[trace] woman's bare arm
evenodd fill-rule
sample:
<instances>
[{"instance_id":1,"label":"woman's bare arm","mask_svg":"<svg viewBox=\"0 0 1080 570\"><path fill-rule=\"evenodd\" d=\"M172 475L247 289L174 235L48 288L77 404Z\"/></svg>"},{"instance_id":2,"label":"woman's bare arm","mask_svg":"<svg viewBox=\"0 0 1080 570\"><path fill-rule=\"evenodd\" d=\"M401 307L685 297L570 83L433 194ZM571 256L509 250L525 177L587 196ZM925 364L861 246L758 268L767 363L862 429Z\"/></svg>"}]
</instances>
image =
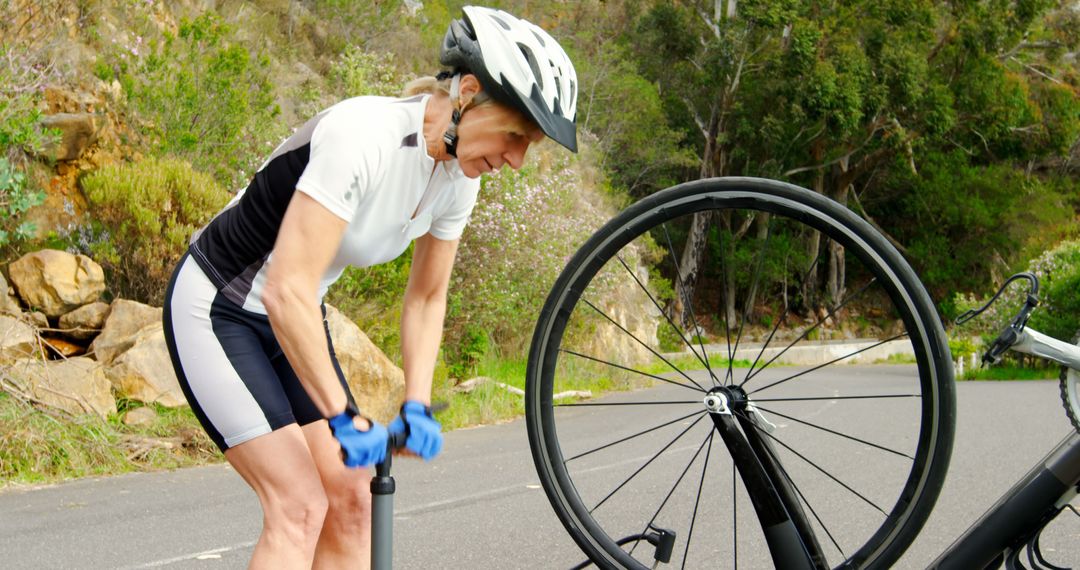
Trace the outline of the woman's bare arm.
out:
<instances>
[{"instance_id":1,"label":"woman's bare arm","mask_svg":"<svg viewBox=\"0 0 1080 570\"><path fill-rule=\"evenodd\" d=\"M302 191L296 191L287 209L275 243L262 301L266 308L273 331L289 362L313 401L324 417L331 417L344 411L347 405L347 397L340 384L331 360L320 307L319 282L336 254L348 224Z\"/></svg>"},{"instance_id":2,"label":"woman's bare arm","mask_svg":"<svg viewBox=\"0 0 1080 570\"><path fill-rule=\"evenodd\" d=\"M415 400L430 406L432 379L442 335L446 306L447 292L452 268L456 255L458 240L445 241L427 234L416 240L412 264L403 304L401 327L402 348L407 400Z\"/></svg>"}]
</instances>

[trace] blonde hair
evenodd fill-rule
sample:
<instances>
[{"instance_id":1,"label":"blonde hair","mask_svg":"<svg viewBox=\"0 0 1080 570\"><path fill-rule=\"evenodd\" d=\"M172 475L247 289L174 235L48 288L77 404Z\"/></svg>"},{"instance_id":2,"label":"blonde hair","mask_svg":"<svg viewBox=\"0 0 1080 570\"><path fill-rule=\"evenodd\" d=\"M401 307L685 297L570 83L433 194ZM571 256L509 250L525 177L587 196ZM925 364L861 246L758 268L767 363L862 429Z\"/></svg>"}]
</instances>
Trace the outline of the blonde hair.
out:
<instances>
[{"instance_id":1,"label":"blonde hair","mask_svg":"<svg viewBox=\"0 0 1080 570\"><path fill-rule=\"evenodd\" d=\"M431 76L413 79L404 86L403 97L409 97L422 94L443 94L449 98L452 78L441 79ZM536 123L520 112L514 113L520 117L520 121L504 123L501 127L503 131L519 134L523 134L537 127ZM473 98L469 105L470 108L497 104L501 104L495 100L485 91L481 90Z\"/></svg>"}]
</instances>

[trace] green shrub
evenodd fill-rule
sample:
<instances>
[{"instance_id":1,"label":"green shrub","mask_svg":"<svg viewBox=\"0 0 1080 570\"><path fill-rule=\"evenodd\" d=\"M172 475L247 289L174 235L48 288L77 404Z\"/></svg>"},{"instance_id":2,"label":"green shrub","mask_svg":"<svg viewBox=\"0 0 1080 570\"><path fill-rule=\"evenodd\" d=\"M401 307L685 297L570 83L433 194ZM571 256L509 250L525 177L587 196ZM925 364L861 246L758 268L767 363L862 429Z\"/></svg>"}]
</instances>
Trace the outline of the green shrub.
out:
<instances>
[{"instance_id":1,"label":"green shrub","mask_svg":"<svg viewBox=\"0 0 1080 570\"><path fill-rule=\"evenodd\" d=\"M156 153L173 155L186 159L200 170L211 173L221 183L233 188L245 185L250 174L284 132L273 120L280 112L273 98L269 60L265 55L254 54L235 41L235 30L212 12L207 12L192 20L182 20L176 36L166 35L164 41L138 39L133 45L118 47L111 60L132 107L144 122L143 131L149 134L151 149ZM108 75L103 66L94 69L97 76Z\"/></svg>"},{"instance_id":2,"label":"green shrub","mask_svg":"<svg viewBox=\"0 0 1080 570\"><path fill-rule=\"evenodd\" d=\"M1028 325L1040 332L1062 340L1071 341L1080 330L1080 251L1080 241L1065 241L1050 249L1030 262L1028 269L1040 278L1039 305L1032 314ZM964 326L971 331L982 335L984 341L991 341L1018 311L1024 301L1029 285L1026 280L1013 283L989 309ZM969 295L958 294L954 299L958 311L981 307L991 297L979 298Z\"/></svg>"},{"instance_id":3,"label":"green shrub","mask_svg":"<svg viewBox=\"0 0 1080 570\"><path fill-rule=\"evenodd\" d=\"M174 159L147 159L136 163L108 166L95 171L81 179L80 183L90 203L93 215L111 232L111 240L97 242L103 246L97 251L88 252L110 273L110 283L115 294L144 302L160 304L174 265L186 249L191 234L224 206L230 195L208 175L197 171L187 162Z\"/></svg>"},{"instance_id":4,"label":"green shrub","mask_svg":"<svg viewBox=\"0 0 1080 570\"><path fill-rule=\"evenodd\" d=\"M592 232L610 217L612 210L603 205L604 198L584 184L580 159L559 154L551 163L527 167L517 172L506 169L484 178L480 196L462 240L451 283L445 346L448 357L468 354L472 331L484 331L494 347L508 358L515 358L528 341L541 307L552 285L570 257ZM597 281L603 288L605 274ZM632 267L639 261L627 258Z\"/></svg>"},{"instance_id":5,"label":"green shrub","mask_svg":"<svg viewBox=\"0 0 1080 570\"><path fill-rule=\"evenodd\" d=\"M403 255L387 263L365 268L348 267L328 292L326 300L351 318L391 360L400 361L400 323L402 299L408 279L413 249L411 245Z\"/></svg>"},{"instance_id":6,"label":"green shrub","mask_svg":"<svg viewBox=\"0 0 1080 570\"><path fill-rule=\"evenodd\" d=\"M39 190L28 190L25 185L25 175L5 158L0 157L0 246L4 246L14 241L26 239L34 234L36 227L34 223L26 221L19 221L23 213L32 207L41 204L44 200L44 193Z\"/></svg>"},{"instance_id":7,"label":"green shrub","mask_svg":"<svg viewBox=\"0 0 1080 570\"><path fill-rule=\"evenodd\" d=\"M394 62L392 55L367 52L357 45L351 45L333 62L328 75L330 84L338 94L345 98L365 95L398 96L402 89L404 81Z\"/></svg>"}]
</instances>

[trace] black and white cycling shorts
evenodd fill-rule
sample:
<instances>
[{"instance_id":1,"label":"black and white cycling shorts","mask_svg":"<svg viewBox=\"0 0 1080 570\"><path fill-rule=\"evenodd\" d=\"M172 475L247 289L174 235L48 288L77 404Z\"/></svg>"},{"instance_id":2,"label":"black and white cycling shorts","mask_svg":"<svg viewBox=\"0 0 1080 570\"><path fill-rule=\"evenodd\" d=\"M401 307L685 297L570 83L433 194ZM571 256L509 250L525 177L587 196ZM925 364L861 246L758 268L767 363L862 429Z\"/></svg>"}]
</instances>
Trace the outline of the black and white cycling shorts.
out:
<instances>
[{"instance_id":1,"label":"black and white cycling shorts","mask_svg":"<svg viewBox=\"0 0 1080 570\"><path fill-rule=\"evenodd\" d=\"M166 293L163 316L165 337L175 371L181 387L196 416L211 438L222 451L295 422L302 426L323 418L287 360L273 333L267 316L245 310L223 296L190 255L185 255L176 268ZM350 401L354 400L335 355L326 323L324 306L324 327L334 367Z\"/></svg>"}]
</instances>

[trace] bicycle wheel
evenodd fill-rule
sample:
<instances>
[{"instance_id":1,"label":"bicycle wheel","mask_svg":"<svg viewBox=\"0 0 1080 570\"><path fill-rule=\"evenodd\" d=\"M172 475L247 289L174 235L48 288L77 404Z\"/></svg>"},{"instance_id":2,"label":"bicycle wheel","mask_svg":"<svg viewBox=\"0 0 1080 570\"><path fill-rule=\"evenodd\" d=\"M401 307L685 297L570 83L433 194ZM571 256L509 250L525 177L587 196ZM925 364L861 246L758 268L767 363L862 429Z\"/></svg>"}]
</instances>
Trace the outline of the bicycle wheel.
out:
<instances>
[{"instance_id":1,"label":"bicycle wheel","mask_svg":"<svg viewBox=\"0 0 1080 570\"><path fill-rule=\"evenodd\" d=\"M526 393L527 430L538 474L553 508L576 543L600 568L651 568L655 550L639 536L652 527L674 531L672 567L762 567L772 563L748 496L703 402L716 392L743 401L735 416L753 417L793 502L786 510L799 512L819 543L826 567L885 568L898 559L924 523L941 488L951 450L955 409L951 359L942 327L927 293L902 257L872 227L840 205L817 194L788 184L748 177L696 181L667 189L636 203L597 231L569 262L555 284L539 317L530 349ZM676 247L694 227L695 214L711 222L694 301L676 300L683 260ZM601 387L610 394L596 399L574 399L583 386Z\"/></svg>"}]
</instances>

